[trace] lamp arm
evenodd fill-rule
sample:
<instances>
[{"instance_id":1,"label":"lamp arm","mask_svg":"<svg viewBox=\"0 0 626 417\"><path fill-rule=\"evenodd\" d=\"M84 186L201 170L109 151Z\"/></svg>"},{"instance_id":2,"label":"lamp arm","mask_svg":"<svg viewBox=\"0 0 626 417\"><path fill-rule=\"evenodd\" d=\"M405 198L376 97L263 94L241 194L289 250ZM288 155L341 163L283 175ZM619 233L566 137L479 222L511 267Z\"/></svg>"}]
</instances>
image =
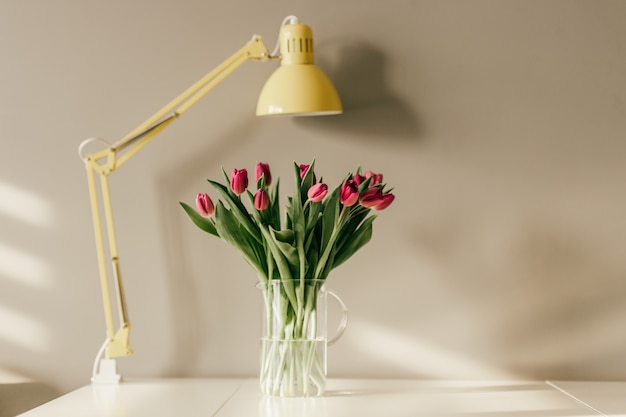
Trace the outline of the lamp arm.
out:
<instances>
[{"instance_id":1,"label":"lamp arm","mask_svg":"<svg viewBox=\"0 0 626 417\"><path fill-rule=\"evenodd\" d=\"M138 142L134 149L130 150L116 162L118 166L125 162L144 145L174 120L184 113L247 60L267 60L271 57L260 36L254 35L251 40L231 56L148 119L112 146L115 151L124 149L136 142Z\"/></svg>"},{"instance_id":2,"label":"lamp arm","mask_svg":"<svg viewBox=\"0 0 626 417\"><path fill-rule=\"evenodd\" d=\"M108 181L108 176L127 161L152 139L197 102L247 60L263 60L272 59L260 36L254 35L252 39L230 57L137 127L120 140L102 150L84 156L82 152L83 146L91 140L84 141L79 149L79 153L86 166L101 286L107 334L104 351L104 355L108 359L132 354L129 341L130 322L128 317L120 270ZM109 280L105 250L104 232L100 207L101 202L104 213L104 221L108 243L119 318L119 329L115 331L109 285ZM103 201L100 202L96 182L96 174L100 180L100 192Z\"/></svg>"}]
</instances>

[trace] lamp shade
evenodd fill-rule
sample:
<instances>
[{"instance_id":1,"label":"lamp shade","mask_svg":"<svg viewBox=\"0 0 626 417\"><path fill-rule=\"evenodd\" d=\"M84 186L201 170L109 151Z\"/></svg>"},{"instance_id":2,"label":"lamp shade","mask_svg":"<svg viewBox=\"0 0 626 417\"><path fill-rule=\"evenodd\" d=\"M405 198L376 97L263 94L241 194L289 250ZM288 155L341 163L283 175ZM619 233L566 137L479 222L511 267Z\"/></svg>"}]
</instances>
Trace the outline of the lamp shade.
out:
<instances>
[{"instance_id":1,"label":"lamp shade","mask_svg":"<svg viewBox=\"0 0 626 417\"><path fill-rule=\"evenodd\" d=\"M342 113L342 105L337 91L332 83L324 73L314 64L312 31L309 26L299 23L285 24L281 29L280 38L281 65L270 77L261 91L257 106L257 116L279 115L300 116L329 115Z\"/></svg>"}]
</instances>

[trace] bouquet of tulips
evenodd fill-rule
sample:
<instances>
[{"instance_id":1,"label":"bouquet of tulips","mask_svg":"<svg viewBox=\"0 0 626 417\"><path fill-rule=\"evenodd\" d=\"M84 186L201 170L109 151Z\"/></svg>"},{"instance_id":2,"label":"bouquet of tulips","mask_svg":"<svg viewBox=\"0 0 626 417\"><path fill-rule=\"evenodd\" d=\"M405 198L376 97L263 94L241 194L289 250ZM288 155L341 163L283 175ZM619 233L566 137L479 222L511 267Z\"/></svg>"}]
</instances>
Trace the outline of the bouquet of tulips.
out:
<instances>
[{"instance_id":1,"label":"bouquet of tulips","mask_svg":"<svg viewBox=\"0 0 626 417\"><path fill-rule=\"evenodd\" d=\"M180 203L194 224L204 231L223 239L235 248L255 271L264 290L267 319L275 328L271 330L274 337L278 334L281 340L299 340L310 339L310 323L315 323L315 313L317 292L332 270L347 260L370 240L372 233L372 224L376 217L372 212L383 210L394 201L394 196L384 183L382 175L368 171L363 174L360 168L354 173L349 173L332 192L326 183L317 180L313 162L309 165L294 164L295 194L287 198L283 220L279 202L279 180L273 181L269 165L265 163L257 163L255 171L256 189L254 193L248 189L248 174L246 169L234 169L230 176L224 171L225 184L208 180L220 197L216 205L206 192L197 194L194 208L184 202ZM320 388L325 376L312 353L314 344L288 353L292 348L285 345L264 346L261 374L262 385L266 394L284 393L285 385L297 385L306 390L310 380ZM268 284L278 280L283 284L280 292L281 302L277 304L271 299ZM247 194L248 202L242 201L242 194Z\"/></svg>"},{"instance_id":2,"label":"bouquet of tulips","mask_svg":"<svg viewBox=\"0 0 626 417\"><path fill-rule=\"evenodd\" d=\"M227 186L215 181L208 180L221 197L216 206L207 193L199 193L196 198L196 210L184 202L180 203L193 222L201 229L228 242L238 251L256 272L260 280L283 279L325 279L331 270L343 263L371 239L372 224L376 216L371 214L371 210L382 210L393 202L394 196L382 181L382 174L375 174L369 171L362 175L360 168L355 174L349 173L340 186L330 193L326 183L317 181L313 163L309 165L294 164L295 194L287 198L284 222L281 222L279 199L279 179L273 185L269 164L258 163L255 170L256 190L254 194L248 189L248 174L246 169L234 169L230 177L223 171ZM246 193L253 208L248 209L240 197Z\"/></svg>"}]
</instances>

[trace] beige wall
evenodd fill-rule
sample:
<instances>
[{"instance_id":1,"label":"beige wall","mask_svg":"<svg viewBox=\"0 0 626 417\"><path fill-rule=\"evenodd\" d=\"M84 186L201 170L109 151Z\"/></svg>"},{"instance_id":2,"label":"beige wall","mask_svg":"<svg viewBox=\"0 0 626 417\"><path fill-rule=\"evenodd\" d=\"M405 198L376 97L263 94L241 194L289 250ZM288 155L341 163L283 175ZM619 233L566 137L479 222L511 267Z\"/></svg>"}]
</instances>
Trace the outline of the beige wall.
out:
<instances>
[{"instance_id":1,"label":"beige wall","mask_svg":"<svg viewBox=\"0 0 626 417\"><path fill-rule=\"evenodd\" d=\"M373 241L329 279L351 309L350 325L343 339L330 350L330 376L471 378L626 379L626 63L626 1L480 1L356 0L301 2L272 1L30 1L4 0L0 6L0 357L0 368L67 390L89 382L92 360L105 336L85 175L76 150L82 140L93 135L116 141L258 32L272 48L283 16L294 13L314 28L318 63L335 82L346 106L344 116L301 120L256 118L253 113L258 90L275 65L248 63L111 178L124 277L133 328L131 339L136 354L119 362L125 376L253 376L257 371L260 299L252 271L227 245L196 230L178 207L178 200L192 201L197 191L210 191L205 178L219 178L220 168L253 167L256 161L267 161L282 179L284 196L291 192L291 162L317 160L318 172L333 183L358 165L383 173L399 197L376 222Z\"/></svg>"}]
</instances>

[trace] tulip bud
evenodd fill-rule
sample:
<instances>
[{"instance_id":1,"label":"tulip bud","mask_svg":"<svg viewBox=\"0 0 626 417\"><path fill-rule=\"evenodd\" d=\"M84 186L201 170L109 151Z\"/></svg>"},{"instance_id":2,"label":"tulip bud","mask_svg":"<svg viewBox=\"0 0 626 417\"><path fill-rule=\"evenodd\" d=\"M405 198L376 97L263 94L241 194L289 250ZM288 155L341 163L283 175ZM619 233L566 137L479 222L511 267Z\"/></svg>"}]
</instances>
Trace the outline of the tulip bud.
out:
<instances>
[{"instance_id":1,"label":"tulip bud","mask_svg":"<svg viewBox=\"0 0 626 417\"><path fill-rule=\"evenodd\" d=\"M304 164L300 164L299 167L300 171L300 175L301 179L304 179L307 173L310 168L310 165ZM313 175L313 184L317 183L316 182L316 177L314 173Z\"/></svg>"},{"instance_id":2,"label":"tulip bud","mask_svg":"<svg viewBox=\"0 0 626 417\"><path fill-rule=\"evenodd\" d=\"M366 208L371 208L377 206L383 202L383 194L381 189L377 187L372 187L374 188L369 188L362 193L359 198L361 205Z\"/></svg>"},{"instance_id":3,"label":"tulip bud","mask_svg":"<svg viewBox=\"0 0 626 417\"><path fill-rule=\"evenodd\" d=\"M367 171L365 174L365 178L371 178L369 185L372 186L377 184L381 184L383 180L383 174L376 174L371 171Z\"/></svg>"},{"instance_id":4,"label":"tulip bud","mask_svg":"<svg viewBox=\"0 0 626 417\"><path fill-rule=\"evenodd\" d=\"M357 201L359 196L357 183L353 180L347 180L341 185L340 194L340 202L345 206L350 206L354 205Z\"/></svg>"},{"instance_id":5,"label":"tulip bud","mask_svg":"<svg viewBox=\"0 0 626 417\"><path fill-rule=\"evenodd\" d=\"M328 192L328 186L324 183L319 183L314 185L310 188L309 189L307 193L309 199L314 202L319 202L323 200L327 194Z\"/></svg>"},{"instance_id":6,"label":"tulip bud","mask_svg":"<svg viewBox=\"0 0 626 417\"><path fill-rule=\"evenodd\" d=\"M363 177L365 176L359 174L355 174L354 176L353 174L353 179L357 185L358 186L360 186L363 181L365 181L366 177Z\"/></svg>"},{"instance_id":7,"label":"tulip bud","mask_svg":"<svg viewBox=\"0 0 626 417\"><path fill-rule=\"evenodd\" d=\"M394 201L395 197L393 194L389 193L382 195L382 201L373 208L376 210L382 210L386 208Z\"/></svg>"},{"instance_id":8,"label":"tulip bud","mask_svg":"<svg viewBox=\"0 0 626 417\"><path fill-rule=\"evenodd\" d=\"M196 197L196 209L202 216L207 217L213 214L214 210L214 205L208 194L204 193L198 193Z\"/></svg>"},{"instance_id":9,"label":"tulip bud","mask_svg":"<svg viewBox=\"0 0 626 417\"><path fill-rule=\"evenodd\" d=\"M248 186L248 176L246 168L239 170L233 169L230 181L230 186L232 191L236 194L242 194Z\"/></svg>"},{"instance_id":10,"label":"tulip bud","mask_svg":"<svg viewBox=\"0 0 626 417\"><path fill-rule=\"evenodd\" d=\"M269 198L267 194L264 189L259 189L256 193L254 197L254 206L257 210L261 211L266 209L269 205Z\"/></svg>"},{"instance_id":11,"label":"tulip bud","mask_svg":"<svg viewBox=\"0 0 626 417\"><path fill-rule=\"evenodd\" d=\"M261 163L257 163L255 171L255 180L258 184L258 182L262 175L264 179L265 186L269 186L271 183L271 174L269 166L269 164L259 162Z\"/></svg>"}]
</instances>

